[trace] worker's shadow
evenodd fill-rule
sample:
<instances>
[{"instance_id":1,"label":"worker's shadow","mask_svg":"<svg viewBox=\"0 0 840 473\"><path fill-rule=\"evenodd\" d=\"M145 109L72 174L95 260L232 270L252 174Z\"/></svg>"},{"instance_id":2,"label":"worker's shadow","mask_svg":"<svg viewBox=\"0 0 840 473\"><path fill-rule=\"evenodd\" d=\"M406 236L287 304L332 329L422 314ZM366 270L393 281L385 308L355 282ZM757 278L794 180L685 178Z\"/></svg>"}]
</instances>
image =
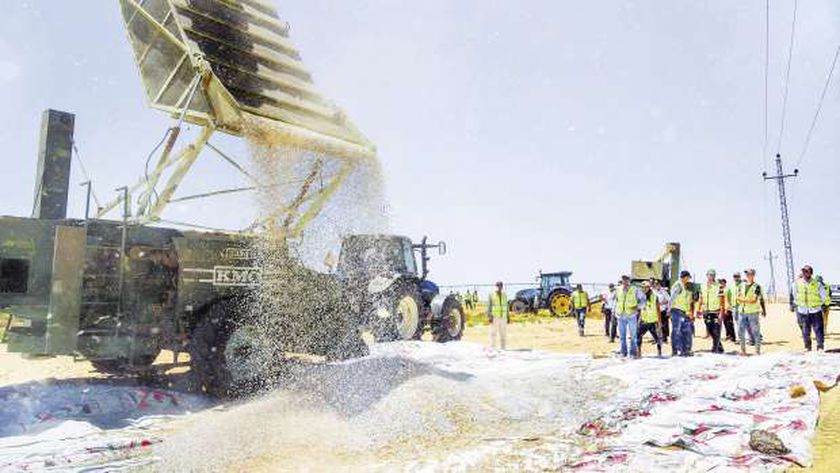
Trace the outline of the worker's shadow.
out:
<instances>
[{"instance_id":1,"label":"worker's shadow","mask_svg":"<svg viewBox=\"0 0 840 473\"><path fill-rule=\"evenodd\" d=\"M399 386L416 378L424 376L434 376L457 382L463 382L473 378L471 374L441 370L430 364L396 356L364 358L343 363L327 364L311 364L303 363L286 365L285 375L280 377L274 388L293 392L307 396L315 402L326 404L343 416L350 417L363 413ZM429 392L430 401L439 398L439 393Z\"/></svg>"}]
</instances>

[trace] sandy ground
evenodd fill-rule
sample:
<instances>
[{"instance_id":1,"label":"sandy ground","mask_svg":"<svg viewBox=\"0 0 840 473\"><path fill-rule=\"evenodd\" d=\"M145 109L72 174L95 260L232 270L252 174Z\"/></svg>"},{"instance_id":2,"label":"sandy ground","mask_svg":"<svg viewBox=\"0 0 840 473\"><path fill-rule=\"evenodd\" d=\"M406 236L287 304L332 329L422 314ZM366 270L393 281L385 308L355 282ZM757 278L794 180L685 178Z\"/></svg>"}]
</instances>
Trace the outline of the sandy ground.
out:
<instances>
[{"instance_id":1,"label":"sandy ground","mask_svg":"<svg viewBox=\"0 0 840 473\"><path fill-rule=\"evenodd\" d=\"M508 349L519 350L540 350L571 353L591 353L597 356L607 356L617 348L618 342L612 344L604 337L603 319L591 319L587 321L586 337L578 336L573 319L554 319L547 321L513 324L508 327ZM101 376L94 371L89 363L65 357L38 359L26 359L17 354L6 353L5 346L0 345L0 387L34 380L86 378ZM814 446L814 467L807 471L840 471L840 451L835 446L840 439L840 390L835 390L823 395L820 421ZM789 313L783 305L770 306L770 312L767 318L762 319L762 330L766 352L783 351L801 351L803 347L801 337L793 315ZM840 321L830 321L826 341L826 350L840 350ZM469 327L464 338L468 341L487 344L489 338L489 328L485 326ZM702 322L697 321L694 347L696 351L708 351L712 340L703 338L704 330ZM733 344L724 341L726 352L733 352L738 348ZM652 344L645 343L643 351L650 354L655 348ZM171 353L163 353L158 361L171 361ZM671 350L665 348L666 355ZM840 312L831 314L836 317Z\"/></svg>"},{"instance_id":2,"label":"sandy ground","mask_svg":"<svg viewBox=\"0 0 840 473\"><path fill-rule=\"evenodd\" d=\"M618 348L618 342L611 344L604 335L604 319L589 319L586 324L585 337L580 337L575 329L575 322L570 317L550 321L508 325L508 349L530 349L574 353L591 353L597 355L608 355ZM800 351L804 349L801 335L794 315L788 311L785 305L772 305L766 318L760 319L763 338L763 348L766 352L787 351ZM826 339L826 350L840 349L840 320L830 321ZM467 329L464 340L485 344L489 342L489 326L477 326ZM698 319L695 324L696 335L694 342L694 351L709 351L712 339L704 339L705 329L704 324ZM654 345L645 342L642 349L645 354L656 350ZM724 349L728 352L738 349L737 345L724 341ZM670 348L663 348L663 353L670 354ZM840 316L840 312L833 312L834 317ZM748 347L748 352L753 353L752 347ZM645 341L650 341L649 334Z\"/></svg>"}]
</instances>

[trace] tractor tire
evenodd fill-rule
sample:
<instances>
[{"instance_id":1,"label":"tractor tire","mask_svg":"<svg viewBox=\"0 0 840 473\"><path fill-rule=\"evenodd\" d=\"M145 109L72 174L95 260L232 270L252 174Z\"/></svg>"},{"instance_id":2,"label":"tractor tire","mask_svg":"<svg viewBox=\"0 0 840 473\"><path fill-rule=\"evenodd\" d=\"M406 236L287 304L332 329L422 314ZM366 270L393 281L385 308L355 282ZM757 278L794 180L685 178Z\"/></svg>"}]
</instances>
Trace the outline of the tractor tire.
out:
<instances>
[{"instance_id":1,"label":"tractor tire","mask_svg":"<svg viewBox=\"0 0 840 473\"><path fill-rule=\"evenodd\" d=\"M256 330L251 330L237 325L237 307L230 301L222 301L212 305L193 329L188 347L191 365L190 370L192 384L196 390L204 392L214 397L225 398L254 391L260 387L261 377L257 369L260 360L266 358L257 356Z\"/></svg>"},{"instance_id":2,"label":"tractor tire","mask_svg":"<svg viewBox=\"0 0 840 473\"><path fill-rule=\"evenodd\" d=\"M443 343L460 340L464 332L465 318L463 309L460 303L453 297L447 297L444 302L441 310L440 319L434 323L432 333L435 342Z\"/></svg>"},{"instance_id":3,"label":"tractor tire","mask_svg":"<svg viewBox=\"0 0 840 473\"><path fill-rule=\"evenodd\" d=\"M423 330L421 322L422 301L416 285L409 283L398 283L383 295L379 297L373 308L372 321L374 337L377 342L385 342L401 340L420 340Z\"/></svg>"},{"instance_id":4,"label":"tractor tire","mask_svg":"<svg viewBox=\"0 0 840 473\"><path fill-rule=\"evenodd\" d=\"M134 372L150 370L160 351L153 354L139 355L135 356L134 360L129 360L128 357L123 357L104 359L95 359L89 360L96 370L102 373L117 375L122 375Z\"/></svg>"},{"instance_id":5,"label":"tractor tire","mask_svg":"<svg viewBox=\"0 0 840 473\"><path fill-rule=\"evenodd\" d=\"M552 316L557 317L562 317L571 315L573 310L571 295L563 291L556 291L551 293L548 300L549 309Z\"/></svg>"},{"instance_id":6,"label":"tractor tire","mask_svg":"<svg viewBox=\"0 0 840 473\"><path fill-rule=\"evenodd\" d=\"M511 302L509 308L510 312L518 314L523 313L529 311L529 304L519 299L515 299L515 300Z\"/></svg>"}]
</instances>

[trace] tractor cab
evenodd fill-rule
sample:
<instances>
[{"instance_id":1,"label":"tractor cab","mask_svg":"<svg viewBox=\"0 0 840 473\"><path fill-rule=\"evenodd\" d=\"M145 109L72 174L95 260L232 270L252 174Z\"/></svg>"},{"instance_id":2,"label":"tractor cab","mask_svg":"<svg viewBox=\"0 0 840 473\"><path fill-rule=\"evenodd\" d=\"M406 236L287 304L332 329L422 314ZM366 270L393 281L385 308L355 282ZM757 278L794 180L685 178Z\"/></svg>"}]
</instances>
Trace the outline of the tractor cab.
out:
<instances>
[{"instance_id":1,"label":"tractor cab","mask_svg":"<svg viewBox=\"0 0 840 473\"><path fill-rule=\"evenodd\" d=\"M570 278L573 272L559 272L555 273L539 273L540 289L543 294L548 294L554 289L560 287L566 288L571 287Z\"/></svg>"},{"instance_id":2,"label":"tractor cab","mask_svg":"<svg viewBox=\"0 0 840 473\"><path fill-rule=\"evenodd\" d=\"M464 326L463 309L455 297L441 295L439 287L428 279L428 249L437 249L440 255L446 253L446 245L442 242L430 245L425 237L416 245L409 238L402 236L380 235L351 235L343 239L335 275L349 288L348 297L356 300L354 304L363 307L362 313L367 314L367 324L377 341L386 341L419 339L425 331L431 331L434 340L442 342L460 339ZM415 252L420 254L419 268Z\"/></svg>"},{"instance_id":3,"label":"tractor cab","mask_svg":"<svg viewBox=\"0 0 840 473\"><path fill-rule=\"evenodd\" d=\"M417 276L417 265L411 240L407 237L390 235L351 235L343 239L338 264L336 270L337 274L344 279L351 280L369 280L377 276L387 274L396 274L406 276Z\"/></svg>"},{"instance_id":4,"label":"tractor cab","mask_svg":"<svg viewBox=\"0 0 840 473\"><path fill-rule=\"evenodd\" d=\"M536 278L539 283L538 287L525 288L517 292L514 298L510 303L510 309L514 312L538 311L540 309L548 309L554 317L568 315L572 312L571 295L572 289L570 279L572 272L563 271L561 272L546 273L540 272Z\"/></svg>"}]
</instances>

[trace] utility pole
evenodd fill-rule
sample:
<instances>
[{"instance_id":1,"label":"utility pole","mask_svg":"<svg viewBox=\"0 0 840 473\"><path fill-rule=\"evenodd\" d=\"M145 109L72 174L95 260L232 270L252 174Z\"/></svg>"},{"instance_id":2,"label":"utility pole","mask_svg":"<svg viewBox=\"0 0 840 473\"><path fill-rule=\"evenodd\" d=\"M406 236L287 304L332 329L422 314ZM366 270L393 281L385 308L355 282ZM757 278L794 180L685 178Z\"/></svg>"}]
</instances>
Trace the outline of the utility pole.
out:
<instances>
[{"instance_id":1,"label":"utility pole","mask_svg":"<svg viewBox=\"0 0 840 473\"><path fill-rule=\"evenodd\" d=\"M768 296L772 299L776 299L776 284L774 264L774 260L778 258L778 256L774 256L771 249L769 251L768 256L764 258L767 259L769 263L770 271L770 281L768 291Z\"/></svg>"},{"instance_id":2,"label":"utility pole","mask_svg":"<svg viewBox=\"0 0 840 473\"><path fill-rule=\"evenodd\" d=\"M764 180L776 180L778 188L784 249L785 249L785 258L788 293L791 310L793 310L793 292L794 270L789 215L786 196L785 179L796 177L798 174L798 169L794 169L793 174L784 175L781 156L777 152L775 161L776 165L776 175L772 176L768 176L767 171L762 173Z\"/></svg>"}]
</instances>

